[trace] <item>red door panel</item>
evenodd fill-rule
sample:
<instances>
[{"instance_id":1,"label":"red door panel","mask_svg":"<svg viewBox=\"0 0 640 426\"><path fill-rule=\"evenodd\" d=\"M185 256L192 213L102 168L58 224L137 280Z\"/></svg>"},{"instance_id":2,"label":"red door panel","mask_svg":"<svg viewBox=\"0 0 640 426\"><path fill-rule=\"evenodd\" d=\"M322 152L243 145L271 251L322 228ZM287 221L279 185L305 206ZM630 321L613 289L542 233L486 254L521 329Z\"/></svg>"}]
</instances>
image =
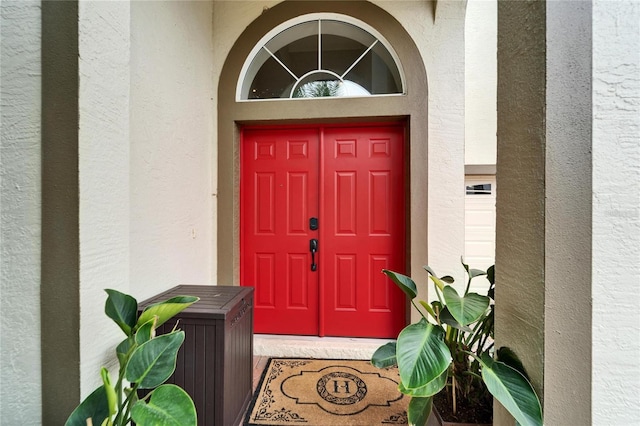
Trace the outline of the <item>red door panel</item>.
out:
<instances>
[{"instance_id":1,"label":"red door panel","mask_svg":"<svg viewBox=\"0 0 640 426\"><path fill-rule=\"evenodd\" d=\"M321 213L324 226L321 236L322 288L323 305L321 327L323 334L336 336L395 337L405 324L404 310L405 302L402 292L394 287L380 271L385 268L401 271L405 270L404 215L404 157L403 128L395 127L348 128L326 129L323 135L323 179L321 183L323 198Z\"/></svg>"},{"instance_id":2,"label":"red door panel","mask_svg":"<svg viewBox=\"0 0 640 426\"><path fill-rule=\"evenodd\" d=\"M241 204L241 250L241 284L255 286L255 329L256 333L318 334L318 274L310 270L309 239L317 237L317 232L308 230L308 218L317 215L318 203L318 132L313 130L282 130L272 131L244 130L242 140Z\"/></svg>"},{"instance_id":3,"label":"red door panel","mask_svg":"<svg viewBox=\"0 0 640 426\"><path fill-rule=\"evenodd\" d=\"M404 129L398 125L346 128L276 129L244 129L242 139L241 205L241 283L255 287L255 332L260 333L376 337L394 337L405 324L405 298L380 271L385 268L403 271L405 267L404 178ZM309 240L318 239L317 270L312 272ZM310 217L319 217L319 230L309 230Z\"/></svg>"}]
</instances>

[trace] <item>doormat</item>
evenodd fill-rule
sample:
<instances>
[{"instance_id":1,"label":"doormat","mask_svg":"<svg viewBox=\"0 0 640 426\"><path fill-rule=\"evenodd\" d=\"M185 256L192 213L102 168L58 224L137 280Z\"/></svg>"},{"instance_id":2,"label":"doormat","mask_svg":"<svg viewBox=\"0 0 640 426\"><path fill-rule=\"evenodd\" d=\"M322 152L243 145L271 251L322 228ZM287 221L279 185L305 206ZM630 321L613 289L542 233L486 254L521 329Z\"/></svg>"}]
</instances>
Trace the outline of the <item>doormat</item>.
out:
<instances>
[{"instance_id":1,"label":"doormat","mask_svg":"<svg viewBox=\"0 0 640 426\"><path fill-rule=\"evenodd\" d=\"M407 424L407 409L409 398L400 393L398 389L399 376L396 368L390 369L379 369L371 365L370 361L356 360L282 359L272 358L268 362L247 414L244 425L276 425L339 426L360 425L364 426L381 425Z\"/></svg>"}]
</instances>

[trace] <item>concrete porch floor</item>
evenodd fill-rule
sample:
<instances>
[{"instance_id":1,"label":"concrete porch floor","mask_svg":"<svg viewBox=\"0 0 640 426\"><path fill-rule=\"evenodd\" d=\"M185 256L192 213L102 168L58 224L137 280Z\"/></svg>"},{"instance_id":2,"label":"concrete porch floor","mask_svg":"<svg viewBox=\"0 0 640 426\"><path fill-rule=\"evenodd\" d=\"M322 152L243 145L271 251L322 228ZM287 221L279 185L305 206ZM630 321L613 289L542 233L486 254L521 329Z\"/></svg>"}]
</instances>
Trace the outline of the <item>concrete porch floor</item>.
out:
<instances>
[{"instance_id":1,"label":"concrete porch floor","mask_svg":"<svg viewBox=\"0 0 640 426\"><path fill-rule=\"evenodd\" d=\"M302 336L280 335L268 335L256 334L254 338L254 356L294 358L292 357L309 358L340 359L370 359L377 348L392 340L386 339L357 338Z\"/></svg>"}]
</instances>

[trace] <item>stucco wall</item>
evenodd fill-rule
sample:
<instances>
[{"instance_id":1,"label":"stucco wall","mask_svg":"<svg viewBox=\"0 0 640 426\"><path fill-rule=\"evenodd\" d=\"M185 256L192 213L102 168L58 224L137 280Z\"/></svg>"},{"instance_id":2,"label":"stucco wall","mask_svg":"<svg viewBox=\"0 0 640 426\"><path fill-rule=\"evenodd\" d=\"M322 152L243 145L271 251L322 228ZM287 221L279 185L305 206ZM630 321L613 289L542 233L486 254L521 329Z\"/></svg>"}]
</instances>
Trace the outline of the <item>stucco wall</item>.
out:
<instances>
[{"instance_id":1,"label":"stucco wall","mask_svg":"<svg viewBox=\"0 0 640 426\"><path fill-rule=\"evenodd\" d=\"M428 18L424 10L430 3L414 2L392 3L399 19L414 38L425 59L429 89L428 148L427 169L428 212L425 221L428 217L428 264L441 274L450 274L454 276L458 285L464 282L460 258L464 253L464 32L465 2L461 1L437 2L435 21L429 33L423 22Z\"/></svg>"},{"instance_id":2,"label":"stucco wall","mask_svg":"<svg viewBox=\"0 0 640 426\"><path fill-rule=\"evenodd\" d=\"M591 109L590 60L591 12L588 3L554 2L498 2L498 112L497 219L496 270L496 346L509 346L519 355L543 401L545 424L591 424L590 289L585 283L590 283L591 187ZM512 420L499 405L494 405L495 425L514 424Z\"/></svg>"},{"instance_id":3,"label":"stucco wall","mask_svg":"<svg viewBox=\"0 0 640 426\"><path fill-rule=\"evenodd\" d=\"M40 357L40 210L41 187L40 114L41 91L40 87L41 17L39 1L4 1L0 2L0 127L1 131L0 160L0 424L40 424L42 396L39 391L41 380Z\"/></svg>"},{"instance_id":4,"label":"stucco wall","mask_svg":"<svg viewBox=\"0 0 640 426\"><path fill-rule=\"evenodd\" d=\"M519 2L499 1L498 6L498 72L497 107L498 111L497 172L496 227L496 301L495 334L497 346L509 346L519 355L537 390L542 390L544 355L544 311L545 295L544 278L545 256L545 191L544 169L545 153L545 30L545 6L543 2ZM494 407L494 419L497 425L510 425L501 412L497 403Z\"/></svg>"},{"instance_id":5,"label":"stucco wall","mask_svg":"<svg viewBox=\"0 0 640 426\"><path fill-rule=\"evenodd\" d=\"M497 119L496 98L497 76L497 0L468 0L465 23L465 164L487 165L496 163L496 145Z\"/></svg>"},{"instance_id":6,"label":"stucco wall","mask_svg":"<svg viewBox=\"0 0 640 426\"><path fill-rule=\"evenodd\" d=\"M544 168L545 174L545 229L544 364L545 424L591 424L589 407L591 382L590 377L591 355L591 322L590 315L591 291L587 284L591 279L591 159L591 8L587 2L548 2L546 8L546 147Z\"/></svg>"},{"instance_id":7,"label":"stucco wall","mask_svg":"<svg viewBox=\"0 0 640 426\"><path fill-rule=\"evenodd\" d=\"M640 405L638 399L640 388L640 292L640 132L640 12L640 3L632 0L614 2L593 0L593 251L592 256L593 332L593 393L592 416L594 425L635 424L640 418Z\"/></svg>"},{"instance_id":8,"label":"stucco wall","mask_svg":"<svg viewBox=\"0 0 640 426\"><path fill-rule=\"evenodd\" d=\"M100 384L99 372L101 366L114 367L117 363L112 350L122 339L119 328L104 315L105 287L129 293L129 39L129 4L125 2L80 2L78 11L79 85L79 121L78 144L80 280L80 356L81 398L86 396ZM96 344L96 334L99 330L100 344Z\"/></svg>"},{"instance_id":9,"label":"stucco wall","mask_svg":"<svg viewBox=\"0 0 640 426\"><path fill-rule=\"evenodd\" d=\"M424 59L428 80L428 156L425 165L428 169L428 211L424 218L428 225L428 258L423 261L440 273L453 275L458 283L464 283L460 258L464 252L464 26L466 1L437 2L434 20L432 4L424 2L406 1L381 1L376 3L398 19L415 41ZM414 265L414 270L420 270L421 265ZM425 276L418 276L419 281Z\"/></svg>"},{"instance_id":10,"label":"stucco wall","mask_svg":"<svg viewBox=\"0 0 640 426\"><path fill-rule=\"evenodd\" d=\"M212 70L222 59L213 57L212 2L154 2L131 2L131 193L131 238L130 275L132 291L140 300L181 283L211 284L215 255L215 238L213 226L214 192L212 185L214 165L214 87L216 80Z\"/></svg>"}]
</instances>

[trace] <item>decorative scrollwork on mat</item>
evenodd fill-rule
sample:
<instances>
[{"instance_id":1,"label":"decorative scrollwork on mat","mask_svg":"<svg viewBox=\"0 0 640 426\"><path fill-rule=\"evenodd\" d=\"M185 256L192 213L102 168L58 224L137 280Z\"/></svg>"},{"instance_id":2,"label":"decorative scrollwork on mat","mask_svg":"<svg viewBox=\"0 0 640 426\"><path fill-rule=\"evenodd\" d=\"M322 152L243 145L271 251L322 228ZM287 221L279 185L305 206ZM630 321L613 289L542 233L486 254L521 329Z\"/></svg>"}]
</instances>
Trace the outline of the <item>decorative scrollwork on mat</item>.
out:
<instances>
[{"instance_id":1,"label":"decorative scrollwork on mat","mask_svg":"<svg viewBox=\"0 0 640 426\"><path fill-rule=\"evenodd\" d=\"M390 416L382 421L383 424L404 424L402 425L408 424L408 419L407 414L406 412L402 412L400 413L394 414Z\"/></svg>"},{"instance_id":2,"label":"decorative scrollwork on mat","mask_svg":"<svg viewBox=\"0 0 640 426\"><path fill-rule=\"evenodd\" d=\"M284 408L283 408L269 412L265 412L259 411L256 415L255 420L266 420L291 423L306 423L307 421L296 413L293 412Z\"/></svg>"},{"instance_id":3,"label":"decorative scrollwork on mat","mask_svg":"<svg viewBox=\"0 0 640 426\"><path fill-rule=\"evenodd\" d=\"M271 406L275 401L272 390L270 388L271 382L276 379L279 375L283 373L285 367L293 368L306 365L311 361L304 360L273 360L271 367L268 373L267 381L264 388L264 394L259 403L258 409L253 420L266 420L297 423L306 423L307 421L298 414L290 410L284 408L276 409L272 409Z\"/></svg>"}]
</instances>

